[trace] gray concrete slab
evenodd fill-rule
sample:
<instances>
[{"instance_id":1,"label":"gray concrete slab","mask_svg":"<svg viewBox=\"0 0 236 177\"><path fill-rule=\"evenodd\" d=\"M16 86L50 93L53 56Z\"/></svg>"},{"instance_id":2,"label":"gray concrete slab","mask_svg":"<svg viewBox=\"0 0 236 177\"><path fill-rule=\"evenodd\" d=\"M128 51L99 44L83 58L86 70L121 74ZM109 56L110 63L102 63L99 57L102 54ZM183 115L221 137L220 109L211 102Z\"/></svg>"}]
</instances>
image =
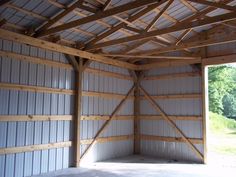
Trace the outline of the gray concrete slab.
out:
<instances>
[{"instance_id":1,"label":"gray concrete slab","mask_svg":"<svg viewBox=\"0 0 236 177\"><path fill-rule=\"evenodd\" d=\"M236 177L236 166L232 165L223 165L225 166L214 164L205 165L201 164L194 164L174 161L166 160L162 160L155 158L143 156L131 156L117 159L113 159L101 162L97 162L92 164L85 164L80 167L82 168L71 168L50 173L38 176L39 177L142 177L146 176L151 177L232 177Z\"/></svg>"}]
</instances>

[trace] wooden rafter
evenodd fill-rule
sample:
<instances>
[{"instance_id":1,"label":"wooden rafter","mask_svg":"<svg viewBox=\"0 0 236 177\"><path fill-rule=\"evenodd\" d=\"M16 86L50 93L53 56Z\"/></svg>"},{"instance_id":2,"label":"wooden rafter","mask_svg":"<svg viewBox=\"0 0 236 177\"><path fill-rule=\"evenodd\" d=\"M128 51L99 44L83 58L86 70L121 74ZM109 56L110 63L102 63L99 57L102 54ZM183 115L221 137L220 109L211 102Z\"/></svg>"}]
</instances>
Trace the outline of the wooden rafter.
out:
<instances>
[{"instance_id":1,"label":"wooden rafter","mask_svg":"<svg viewBox=\"0 0 236 177\"><path fill-rule=\"evenodd\" d=\"M90 42L85 45L85 50L94 44L102 39L107 37L113 33L121 29L121 28L125 28L127 25L127 24L123 22L124 23L119 23L119 24L113 27L109 30L100 35L99 35L94 39L90 41ZM154 3L156 4L149 5L149 6L138 13L129 17L127 20L129 22L133 22L144 15L148 13L152 10L156 8L157 7L163 3Z\"/></svg>"},{"instance_id":2,"label":"wooden rafter","mask_svg":"<svg viewBox=\"0 0 236 177\"><path fill-rule=\"evenodd\" d=\"M175 0L169 0L169 1L163 8L155 17L149 24L145 29L146 32L150 32L148 31L152 30L153 27L165 12L168 8L173 2Z\"/></svg>"},{"instance_id":3,"label":"wooden rafter","mask_svg":"<svg viewBox=\"0 0 236 177\"><path fill-rule=\"evenodd\" d=\"M203 155L201 153L194 145L185 135L177 126L174 121L170 119L167 115L160 107L152 97L140 86L139 87L141 91L142 91L144 95L148 100L150 103L161 115L175 131L180 135L183 140L196 154L202 161L203 159Z\"/></svg>"},{"instance_id":4,"label":"wooden rafter","mask_svg":"<svg viewBox=\"0 0 236 177\"><path fill-rule=\"evenodd\" d=\"M126 11L141 7L151 4L156 3L156 0L152 0L140 1L137 0L137 1L132 2L116 7L109 9L105 11L99 12L93 15L69 22L65 24L52 28L46 31L40 32L42 33L37 34L39 37L51 34L65 30L78 26L84 24L98 20L104 18L114 15L119 14Z\"/></svg>"},{"instance_id":5,"label":"wooden rafter","mask_svg":"<svg viewBox=\"0 0 236 177\"><path fill-rule=\"evenodd\" d=\"M61 19L70 13L80 5L82 4L83 0L79 0L77 1L69 7L63 10L64 11L60 13L51 19L47 21L47 23L43 25L43 26L38 29L37 29L36 33L39 33L47 29L51 26L58 22ZM34 36L37 37L37 36L38 35Z\"/></svg>"},{"instance_id":6,"label":"wooden rafter","mask_svg":"<svg viewBox=\"0 0 236 177\"><path fill-rule=\"evenodd\" d=\"M96 44L88 48L91 49L95 49L104 47L114 45L120 44L128 42L135 41L143 39L151 38L155 36L165 34L179 31L203 26L217 23L222 22L229 21L235 19L236 19L236 13L229 13L221 15L205 18L207 19L200 20L197 22L181 22L173 26L158 30L155 30L150 32L146 32L144 33L131 36L113 40L101 43Z\"/></svg>"},{"instance_id":7,"label":"wooden rafter","mask_svg":"<svg viewBox=\"0 0 236 177\"><path fill-rule=\"evenodd\" d=\"M134 89L135 85L133 85L131 89L128 92L124 99L122 99L120 103L118 105L114 110L109 118L102 126L96 134L92 141L84 152L81 157L81 161L84 158L89 151L95 144L97 141L97 140L99 137L105 130L112 120L114 116L118 113L126 101L129 96L130 96Z\"/></svg>"},{"instance_id":8,"label":"wooden rafter","mask_svg":"<svg viewBox=\"0 0 236 177\"><path fill-rule=\"evenodd\" d=\"M202 4L213 7L218 8L224 9L227 10L236 12L236 8L232 6L228 5L224 4L226 3L220 2L215 2L204 0L187 0L189 1L197 3Z\"/></svg>"}]
</instances>

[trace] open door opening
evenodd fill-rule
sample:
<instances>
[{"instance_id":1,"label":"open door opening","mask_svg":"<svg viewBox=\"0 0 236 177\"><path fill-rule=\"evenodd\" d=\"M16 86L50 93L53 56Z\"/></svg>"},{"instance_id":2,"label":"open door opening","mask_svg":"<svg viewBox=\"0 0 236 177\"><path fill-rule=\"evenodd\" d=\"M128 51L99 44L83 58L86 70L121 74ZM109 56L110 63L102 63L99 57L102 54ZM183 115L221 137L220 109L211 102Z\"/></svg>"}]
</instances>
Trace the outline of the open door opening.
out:
<instances>
[{"instance_id":1,"label":"open door opening","mask_svg":"<svg viewBox=\"0 0 236 177\"><path fill-rule=\"evenodd\" d=\"M207 154L208 164L212 164L216 165L225 166L236 167L236 62L231 64L210 66L206 67L205 71L206 75L205 74L206 95L207 99L206 103L207 141Z\"/></svg>"}]
</instances>

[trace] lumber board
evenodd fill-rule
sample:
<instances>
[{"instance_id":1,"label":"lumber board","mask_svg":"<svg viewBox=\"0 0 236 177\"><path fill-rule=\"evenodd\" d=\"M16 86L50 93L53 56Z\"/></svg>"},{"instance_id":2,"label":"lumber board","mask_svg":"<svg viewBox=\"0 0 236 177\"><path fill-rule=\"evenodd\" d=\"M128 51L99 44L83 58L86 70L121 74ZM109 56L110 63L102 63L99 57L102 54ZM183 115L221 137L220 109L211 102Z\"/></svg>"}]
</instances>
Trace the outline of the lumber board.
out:
<instances>
[{"instance_id":1,"label":"lumber board","mask_svg":"<svg viewBox=\"0 0 236 177\"><path fill-rule=\"evenodd\" d=\"M185 140L183 138L179 137L168 137L162 136L150 135L146 135L142 134L141 136L141 140L157 141L173 142L181 143L185 143ZM203 144L203 140L198 138L188 138L189 140L190 141L194 143L195 144Z\"/></svg>"},{"instance_id":2,"label":"lumber board","mask_svg":"<svg viewBox=\"0 0 236 177\"><path fill-rule=\"evenodd\" d=\"M202 116L184 116L180 115L182 116L176 115L168 115L168 117L172 120L176 120L191 121L200 121L202 120ZM160 115L140 115L139 118L143 120L163 120L163 117Z\"/></svg>"},{"instance_id":3,"label":"lumber board","mask_svg":"<svg viewBox=\"0 0 236 177\"><path fill-rule=\"evenodd\" d=\"M131 140L133 139L133 135L122 135L120 136L115 136L107 137L103 137L97 138L96 142L99 143L104 143L114 141L120 141ZM81 145L87 145L92 143L93 139L83 139L85 140L81 140Z\"/></svg>"},{"instance_id":4,"label":"lumber board","mask_svg":"<svg viewBox=\"0 0 236 177\"><path fill-rule=\"evenodd\" d=\"M25 55L12 52L8 51L0 51L0 56L8 58L11 58L16 59L22 61L30 62L32 63L45 65L55 67L63 68L67 69L71 69L73 68L72 65L60 62L55 61L51 61L47 59L36 57L29 56Z\"/></svg>"},{"instance_id":5,"label":"lumber board","mask_svg":"<svg viewBox=\"0 0 236 177\"><path fill-rule=\"evenodd\" d=\"M55 121L59 120L70 121L73 119L73 115L0 115L0 122L10 122L14 121L12 122L19 121Z\"/></svg>"},{"instance_id":6,"label":"lumber board","mask_svg":"<svg viewBox=\"0 0 236 177\"><path fill-rule=\"evenodd\" d=\"M153 98L152 99L156 100L157 99L200 99L202 95L199 93L195 93L191 94L178 94L162 95L151 95L149 96ZM140 99L148 99L144 96L140 96Z\"/></svg>"},{"instance_id":7,"label":"lumber board","mask_svg":"<svg viewBox=\"0 0 236 177\"><path fill-rule=\"evenodd\" d=\"M21 153L25 152L29 152L42 150L51 149L59 148L68 147L72 146L72 142L70 141L66 141L68 142L58 142L46 144L41 144L25 146L14 147L0 148L0 155L7 154Z\"/></svg>"},{"instance_id":8,"label":"lumber board","mask_svg":"<svg viewBox=\"0 0 236 177\"><path fill-rule=\"evenodd\" d=\"M87 115L82 115L81 118L81 120L109 120L110 116L108 115L89 115L85 116ZM117 115L113 117L112 120L130 120L134 119L134 116L132 115Z\"/></svg>"},{"instance_id":9,"label":"lumber board","mask_svg":"<svg viewBox=\"0 0 236 177\"><path fill-rule=\"evenodd\" d=\"M147 76L142 79L147 80L158 80L171 79L176 78L191 77L199 77L200 75L200 73L198 72L187 72L185 73L176 73L163 75L151 76Z\"/></svg>"}]
</instances>

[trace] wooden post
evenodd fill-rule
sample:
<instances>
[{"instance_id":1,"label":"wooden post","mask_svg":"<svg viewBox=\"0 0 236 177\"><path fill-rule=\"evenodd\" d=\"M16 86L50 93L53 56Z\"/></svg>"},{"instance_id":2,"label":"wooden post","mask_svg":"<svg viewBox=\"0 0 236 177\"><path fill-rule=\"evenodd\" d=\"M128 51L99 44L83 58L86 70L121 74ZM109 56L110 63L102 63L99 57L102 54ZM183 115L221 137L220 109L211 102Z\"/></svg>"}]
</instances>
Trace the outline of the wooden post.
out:
<instances>
[{"instance_id":1,"label":"wooden post","mask_svg":"<svg viewBox=\"0 0 236 177\"><path fill-rule=\"evenodd\" d=\"M75 122L75 144L76 142L75 147L76 145L75 154L76 154L75 157L76 157L75 162L75 166L78 167L79 167L80 163L80 123L81 117L82 95L82 86L83 70L82 72L83 65L83 61L81 58L79 61L79 69L76 73L77 80L76 81L76 100L75 115L76 113Z\"/></svg>"},{"instance_id":2,"label":"wooden post","mask_svg":"<svg viewBox=\"0 0 236 177\"><path fill-rule=\"evenodd\" d=\"M140 154L140 121L139 117L140 113L140 89L139 91L140 78L138 74L137 77L137 82L135 86L134 95L134 154Z\"/></svg>"},{"instance_id":3,"label":"wooden post","mask_svg":"<svg viewBox=\"0 0 236 177\"><path fill-rule=\"evenodd\" d=\"M203 116L202 123L202 128L203 148L203 154L204 158L203 159L203 163L207 164L207 129L208 111L208 92L207 94L208 88L208 69L202 63L201 69L202 73L201 74L202 94L202 118ZM207 47L202 47L200 50L201 57L203 58L207 58ZM207 38L207 31L204 31L201 36L200 39L201 40L206 40Z\"/></svg>"}]
</instances>

